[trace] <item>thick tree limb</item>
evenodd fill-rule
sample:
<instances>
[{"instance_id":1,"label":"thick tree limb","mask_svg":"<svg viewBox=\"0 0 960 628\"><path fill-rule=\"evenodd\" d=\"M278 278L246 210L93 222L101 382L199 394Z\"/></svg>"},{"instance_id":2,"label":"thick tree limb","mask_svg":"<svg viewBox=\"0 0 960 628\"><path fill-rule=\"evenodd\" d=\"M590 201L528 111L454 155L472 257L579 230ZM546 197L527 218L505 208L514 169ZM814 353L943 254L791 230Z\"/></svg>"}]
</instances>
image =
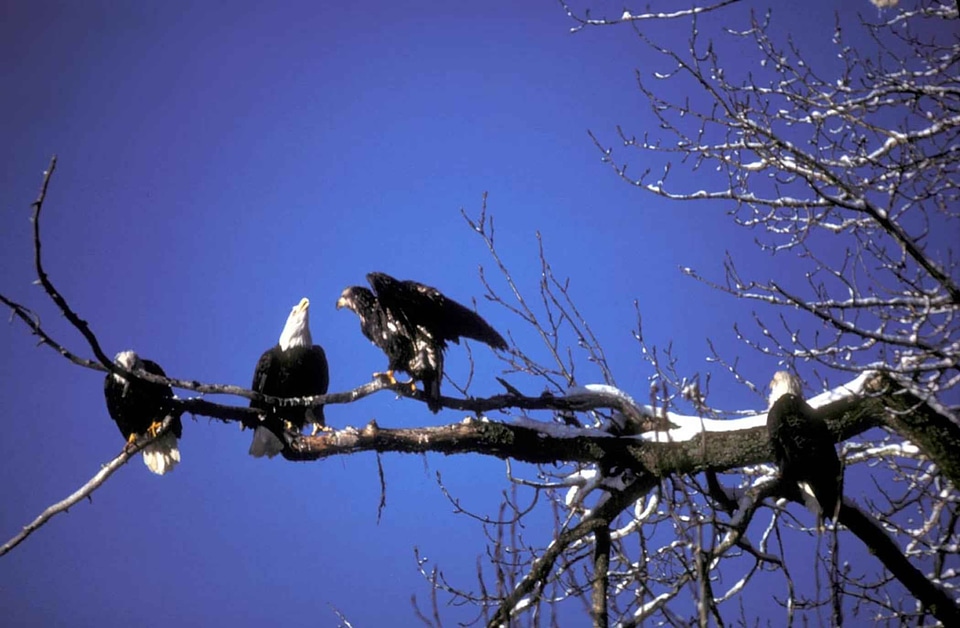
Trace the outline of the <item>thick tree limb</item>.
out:
<instances>
[{"instance_id":1,"label":"thick tree limb","mask_svg":"<svg viewBox=\"0 0 960 628\"><path fill-rule=\"evenodd\" d=\"M410 453L434 452L448 454L476 453L532 463L574 462L595 463L604 468L629 468L639 474L660 478L673 473L692 474L708 470L720 471L773 460L773 453L768 441L765 427L754 427L735 431L705 432L685 441L669 442L649 442L638 437L616 437L594 429L568 429L557 435L551 432L555 425L547 422L539 429L533 420L522 425L469 418L462 422L442 426L392 429L382 428L374 421L362 429L348 428L296 439L291 446L291 459L313 460L363 451ZM880 425L881 416L863 408L878 408L876 398L854 400L844 399L819 408L836 434L852 435ZM562 398L550 398L555 403Z\"/></svg>"},{"instance_id":2,"label":"thick tree limb","mask_svg":"<svg viewBox=\"0 0 960 628\"><path fill-rule=\"evenodd\" d=\"M609 578L608 574L610 562L611 538L609 527L600 527L595 530L594 534L595 542L594 546L593 579L591 594L591 611L595 628L606 628L609 622L607 607Z\"/></svg>"},{"instance_id":3,"label":"thick tree limb","mask_svg":"<svg viewBox=\"0 0 960 628\"><path fill-rule=\"evenodd\" d=\"M875 398L882 404L884 424L919 447L923 453L936 463L941 472L952 482L954 486L960 488L960 426L888 376L879 376L870 382L869 390L883 394Z\"/></svg>"}]
</instances>

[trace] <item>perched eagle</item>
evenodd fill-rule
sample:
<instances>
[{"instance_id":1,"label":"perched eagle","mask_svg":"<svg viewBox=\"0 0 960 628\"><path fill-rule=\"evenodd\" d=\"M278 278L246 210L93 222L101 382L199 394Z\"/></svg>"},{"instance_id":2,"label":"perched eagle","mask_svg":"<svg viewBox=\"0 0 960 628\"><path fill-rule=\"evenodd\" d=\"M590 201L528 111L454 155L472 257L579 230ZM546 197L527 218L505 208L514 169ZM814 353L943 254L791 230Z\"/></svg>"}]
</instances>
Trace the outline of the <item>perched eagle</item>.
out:
<instances>
[{"instance_id":1,"label":"perched eagle","mask_svg":"<svg viewBox=\"0 0 960 628\"><path fill-rule=\"evenodd\" d=\"M108 412L129 444L145 434L155 435L171 409L170 401L173 397L172 389L167 385L128 379L118 374L110 373L105 377L104 392ZM181 460L177 442L182 433L182 423L177 415L170 430L142 450L144 463L154 473L162 475L173 469ZM158 364L150 360L142 359L133 351L124 351L117 354L114 361L118 366L135 373L139 371L165 377L165 372Z\"/></svg>"},{"instance_id":2,"label":"perched eagle","mask_svg":"<svg viewBox=\"0 0 960 628\"><path fill-rule=\"evenodd\" d=\"M804 504L817 515L818 530L822 531L824 518L836 520L841 503L842 485L842 467L836 452L833 436L825 422L802 398L801 382L787 371L777 371L771 380L767 428L784 485L790 491L789 498Z\"/></svg>"},{"instance_id":3,"label":"perched eagle","mask_svg":"<svg viewBox=\"0 0 960 628\"><path fill-rule=\"evenodd\" d=\"M293 398L320 395L327 393L329 382L329 371L325 352L321 346L313 344L309 326L309 299L303 298L292 310L281 333L278 344L263 353L256 366L251 389L262 394L282 398ZM323 407L312 408L294 407L273 409L270 405L261 401L251 401L250 406L264 411L263 422L256 428L249 452L253 457L272 457L283 450L286 446L285 433L289 426L298 431L308 422L314 424L314 432L325 427Z\"/></svg>"},{"instance_id":4,"label":"perched eagle","mask_svg":"<svg viewBox=\"0 0 960 628\"><path fill-rule=\"evenodd\" d=\"M459 343L461 337L471 338L485 343L495 349L507 349L508 345L501 335L476 313L440 293L437 289L412 281L401 281L382 273L373 272L366 275L372 290L358 286L345 288L337 302L337 309L345 307L354 311L360 318L361 330L367 338L384 351L388 358L387 377L393 379L393 371L404 371L423 383L429 409L434 412L440 411L440 386L443 375L443 360L447 342Z\"/></svg>"}]
</instances>

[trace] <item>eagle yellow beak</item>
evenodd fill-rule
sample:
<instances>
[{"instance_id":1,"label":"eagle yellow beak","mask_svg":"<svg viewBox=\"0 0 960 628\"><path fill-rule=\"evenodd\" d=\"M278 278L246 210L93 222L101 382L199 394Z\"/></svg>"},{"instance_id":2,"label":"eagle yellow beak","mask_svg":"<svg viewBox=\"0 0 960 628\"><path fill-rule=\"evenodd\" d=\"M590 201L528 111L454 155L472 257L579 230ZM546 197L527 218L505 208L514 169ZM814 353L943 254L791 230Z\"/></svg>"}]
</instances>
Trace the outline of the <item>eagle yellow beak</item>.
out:
<instances>
[{"instance_id":1,"label":"eagle yellow beak","mask_svg":"<svg viewBox=\"0 0 960 628\"><path fill-rule=\"evenodd\" d=\"M309 300L305 297L301 299L298 305L293 308L293 311L298 313L304 311L308 309L310 304Z\"/></svg>"}]
</instances>

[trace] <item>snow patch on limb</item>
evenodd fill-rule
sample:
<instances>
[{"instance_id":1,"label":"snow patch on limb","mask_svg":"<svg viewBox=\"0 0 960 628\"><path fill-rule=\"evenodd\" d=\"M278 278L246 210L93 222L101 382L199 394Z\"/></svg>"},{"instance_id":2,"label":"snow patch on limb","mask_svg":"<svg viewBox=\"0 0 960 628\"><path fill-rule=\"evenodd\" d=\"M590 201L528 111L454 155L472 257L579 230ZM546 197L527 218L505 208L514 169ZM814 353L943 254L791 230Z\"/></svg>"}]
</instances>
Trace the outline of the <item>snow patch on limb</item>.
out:
<instances>
[{"instance_id":1,"label":"snow patch on limb","mask_svg":"<svg viewBox=\"0 0 960 628\"><path fill-rule=\"evenodd\" d=\"M614 386L603 384L586 384L588 385L570 387L567 391L564 400L570 403L575 410L589 410L601 408L608 408L620 411L626 420L640 425L655 418L654 410L650 407L640 405L626 392Z\"/></svg>"},{"instance_id":2,"label":"snow patch on limb","mask_svg":"<svg viewBox=\"0 0 960 628\"><path fill-rule=\"evenodd\" d=\"M673 591L669 591L661 594L638 608L635 612L633 618L641 621L646 618L652 613L660 608L667 602L673 598L677 593Z\"/></svg>"},{"instance_id":3,"label":"snow patch on limb","mask_svg":"<svg viewBox=\"0 0 960 628\"><path fill-rule=\"evenodd\" d=\"M570 410L576 412L586 412L598 409L612 409L615 414L619 412L624 422L632 422L639 425L652 421L655 417L653 409L636 403L630 395L616 387L604 384L589 384L569 388L566 395L561 398L568 405ZM587 435L592 437L612 436L603 429L585 428L543 422L520 416L513 420L515 425L536 430L556 438L575 438Z\"/></svg>"},{"instance_id":4,"label":"snow patch on limb","mask_svg":"<svg viewBox=\"0 0 960 628\"><path fill-rule=\"evenodd\" d=\"M633 512L633 518L624 526L617 529L611 530L611 540L619 540L625 538L639 529L652 515L656 513L659 505L659 497L656 492L651 492L644 498L639 499L634 503Z\"/></svg>"},{"instance_id":5,"label":"snow patch on limb","mask_svg":"<svg viewBox=\"0 0 960 628\"><path fill-rule=\"evenodd\" d=\"M852 397L861 396L864 391L866 383L876 375L876 371L865 371L851 381L819 394L806 401L812 408L818 408L831 403Z\"/></svg>"},{"instance_id":6,"label":"snow patch on limb","mask_svg":"<svg viewBox=\"0 0 960 628\"><path fill-rule=\"evenodd\" d=\"M845 464L849 465L857 463L873 461L884 457L893 456L907 458L919 458L921 454L920 448L908 441L901 441L903 442L886 444L864 448L844 448L844 456Z\"/></svg>"},{"instance_id":7,"label":"snow patch on limb","mask_svg":"<svg viewBox=\"0 0 960 628\"><path fill-rule=\"evenodd\" d=\"M765 427L767 420L767 412L735 419L712 419L669 412L655 412L652 407L639 404L627 393L613 386L602 384L589 384L582 386L571 387L563 398L574 411L586 411L603 408L614 409L614 416L623 415L620 420L640 426L661 424L665 422L672 427L667 430L648 430L634 436L623 436L653 443L666 443L689 442L705 432L733 432ZM564 438L611 436L605 430L564 425L533 420L526 417L516 417L513 424L536 430L549 437ZM875 376L876 371L865 371L851 381L812 397L807 402L814 408L864 394L866 383ZM623 429L623 424L615 426Z\"/></svg>"},{"instance_id":8,"label":"snow patch on limb","mask_svg":"<svg viewBox=\"0 0 960 628\"><path fill-rule=\"evenodd\" d=\"M634 516L636 521L640 523L646 522L652 515L656 513L659 506L659 496L657 492L653 492L648 494L645 505L641 508L642 500L638 500L634 505Z\"/></svg>"},{"instance_id":9,"label":"snow patch on limb","mask_svg":"<svg viewBox=\"0 0 960 628\"><path fill-rule=\"evenodd\" d=\"M521 613L532 607L533 601L531 597L527 596L520 599L513 608L510 613L510 616L514 618ZM508 628L508 624L504 623L497 624L498 628Z\"/></svg>"},{"instance_id":10,"label":"snow patch on limb","mask_svg":"<svg viewBox=\"0 0 960 628\"><path fill-rule=\"evenodd\" d=\"M667 413L666 418L669 423L675 426L669 430L646 432L635 437L647 442L660 443L669 443L684 442L692 440L704 432L729 432L745 430L766 426L767 413L763 413L755 416L729 420L708 419L695 416L688 416L671 413Z\"/></svg>"},{"instance_id":11,"label":"snow patch on limb","mask_svg":"<svg viewBox=\"0 0 960 628\"><path fill-rule=\"evenodd\" d=\"M578 506L582 506L588 495L600 487L604 492L597 505L603 504L611 492L626 490L628 481L624 478L623 474L609 475L604 475L595 466L588 469L581 469L569 475L563 479L562 485L570 487L563 499L568 509ZM584 516L590 514L591 510L585 510Z\"/></svg>"},{"instance_id":12,"label":"snow patch on limb","mask_svg":"<svg viewBox=\"0 0 960 628\"><path fill-rule=\"evenodd\" d=\"M704 432L730 432L757 428L766 426L767 412L744 418L727 420L710 419L694 416L686 416L668 412L665 419L675 427L665 431L654 431L641 434L637 437L647 442L664 443L687 442ZM809 406L816 408L848 398L862 395L867 381L876 374L872 370L861 374L853 380L818 395L808 400Z\"/></svg>"},{"instance_id":13,"label":"snow patch on limb","mask_svg":"<svg viewBox=\"0 0 960 628\"><path fill-rule=\"evenodd\" d=\"M625 403L634 408L642 408L633 399L629 394L614 386L603 384L589 384L581 386L573 386L568 389L565 398L569 401L574 402L582 398L588 401L591 401L597 398L606 398L615 400L619 403Z\"/></svg>"},{"instance_id":14,"label":"snow patch on limb","mask_svg":"<svg viewBox=\"0 0 960 628\"><path fill-rule=\"evenodd\" d=\"M733 586L729 588L727 592L714 599L714 603L718 604L726 601L741 592L746 586L754 572L750 570L743 575Z\"/></svg>"},{"instance_id":15,"label":"snow patch on limb","mask_svg":"<svg viewBox=\"0 0 960 628\"><path fill-rule=\"evenodd\" d=\"M571 487L567 492L564 499L566 507L571 508L582 504L588 494L598 488L603 488L608 493L612 491L621 491L625 489L627 484L622 475L605 476L595 468L589 468L580 470L567 476L562 483Z\"/></svg>"},{"instance_id":16,"label":"snow patch on limb","mask_svg":"<svg viewBox=\"0 0 960 628\"><path fill-rule=\"evenodd\" d=\"M586 494L599 486L603 480L598 470L594 469L583 469L565 478L565 482L570 482L574 485L567 491L565 498L565 505L569 508L576 504L581 503Z\"/></svg>"}]
</instances>

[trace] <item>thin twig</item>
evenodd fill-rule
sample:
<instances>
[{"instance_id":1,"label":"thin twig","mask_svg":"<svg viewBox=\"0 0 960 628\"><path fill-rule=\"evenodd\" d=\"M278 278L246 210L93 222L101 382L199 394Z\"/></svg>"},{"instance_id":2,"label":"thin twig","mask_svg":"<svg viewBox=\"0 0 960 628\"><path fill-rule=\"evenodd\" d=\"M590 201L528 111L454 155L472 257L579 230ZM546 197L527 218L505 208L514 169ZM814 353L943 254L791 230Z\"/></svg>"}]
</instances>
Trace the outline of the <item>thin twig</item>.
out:
<instances>
[{"instance_id":1,"label":"thin twig","mask_svg":"<svg viewBox=\"0 0 960 628\"><path fill-rule=\"evenodd\" d=\"M35 266L39 281L47 293L68 320L86 339L94 354L103 366L111 372L122 375L128 374L115 365L102 349L96 337L90 329L86 321L80 318L69 306L64 298L51 282L42 264L40 229L40 216L51 179L57 165L57 158L54 154L48 168L44 173L44 177L38 197L32 205L33 213L31 220L33 224L34 254Z\"/></svg>"},{"instance_id":2,"label":"thin twig","mask_svg":"<svg viewBox=\"0 0 960 628\"><path fill-rule=\"evenodd\" d=\"M384 471L382 463L382 457L379 451L376 456L381 495L380 495L377 511L377 524L379 525L384 510L386 506L386 484Z\"/></svg>"},{"instance_id":3,"label":"thin twig","mask_svg":"<svg viewBox=\"0 0 960 628\"><path fill-rule=\"evenodd\" d=\"M37 336L40 340L38 344L50 346L64 357L77 365L96 370L105 371L104 367L98 363L78 356L67 349L61 344L55 341L41 326L39 316L28 308L0 294L0 302L12 309L12 315L20 319L31 328L33 335Z\"/></svg>"}]
</instances>

